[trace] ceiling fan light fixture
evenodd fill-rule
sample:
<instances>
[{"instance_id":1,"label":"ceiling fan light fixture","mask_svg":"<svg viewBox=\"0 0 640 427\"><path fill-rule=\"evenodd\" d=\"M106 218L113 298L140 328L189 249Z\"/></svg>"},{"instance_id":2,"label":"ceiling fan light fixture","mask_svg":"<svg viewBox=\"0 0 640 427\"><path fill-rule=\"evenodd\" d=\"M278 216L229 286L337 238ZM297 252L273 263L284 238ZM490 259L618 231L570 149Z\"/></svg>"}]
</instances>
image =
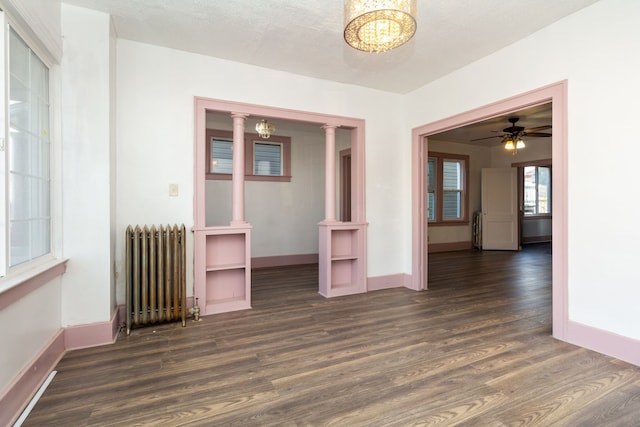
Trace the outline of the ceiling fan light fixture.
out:
<instances>
[{"instance_id":1,"label":"ceiling fan light fixture","mask_svg":"<svg viewBox=\"0 0 640 427\"><path fill-rule=\"evenodd\" d=\"M345 22L344 39L353 48L367 52L384 52L402 45L412 38L416 30L416 22L417 0L345 0L344 7Z\"/></svg>"},{"instance_id":2,"label":"ceiling fan light fixture","mask_svg":"<svg viewBox=\"0 0 640 427\"><path fill-rule=\"evenodd\" d=\"M505 141L504 149L508 151L513 151L515 148L514 142L512 138L511 140L510 138Z\"/></svg>"},{"instance_id":3,"label":"ceiling fan light fixture","mask_svg":"<svg viewBox=\"0 0 640 427\"><path fill-rule=\"evenodd\" d=\"M521 149L525 148L525 144L523 140L522 139L518 139L516 143L515 149Z\"/></svg>"}]
</instances>

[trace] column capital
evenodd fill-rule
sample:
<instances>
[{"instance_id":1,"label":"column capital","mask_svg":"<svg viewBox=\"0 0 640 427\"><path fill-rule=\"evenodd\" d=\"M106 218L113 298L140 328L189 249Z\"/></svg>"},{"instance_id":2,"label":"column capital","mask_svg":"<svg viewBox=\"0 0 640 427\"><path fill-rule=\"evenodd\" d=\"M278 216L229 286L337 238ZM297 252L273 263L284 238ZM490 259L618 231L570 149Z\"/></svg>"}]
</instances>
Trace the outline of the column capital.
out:
<instances>
[{"instance_id":1,"label":"column capital","mask_svg":"<svg viewBox=\"0 0 640 427\"><path fill-rule=\"evenodd\" d=\"M231 112L229 116L235 119L236 118L240 118L245 119L250 116L248 113L235 112Z\"/></svg>"},{"instance_id":2,"label":"column capital","mask_svg":"<svg viewBox=\"0 0 640 427\"><path fill-rule=\"evenodd\" d=\"M326 129L324 130L335 129L341 125L327 123L327 124L322 125L321 128Z\"/></svg>"}]
</instances>

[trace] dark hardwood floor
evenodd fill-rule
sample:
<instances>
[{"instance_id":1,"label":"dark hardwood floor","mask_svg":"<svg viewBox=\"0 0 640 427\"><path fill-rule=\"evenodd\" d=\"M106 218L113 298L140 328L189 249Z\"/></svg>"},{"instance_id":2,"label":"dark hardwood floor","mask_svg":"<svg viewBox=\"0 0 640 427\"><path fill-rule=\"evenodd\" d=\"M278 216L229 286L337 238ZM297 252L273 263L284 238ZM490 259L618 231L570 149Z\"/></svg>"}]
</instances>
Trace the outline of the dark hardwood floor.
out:
<instances>
[{"instance_id":1,"label":"dark hardwood floor","mask_svg":"<svg viewBox=\"0 0 640 427\"><path fill-rule=\"evenodd\" d=\"M205 317L198 323L163 325L133 330L131 337L121 336L114 345L69 352L57 366L58 373L24 425L33 426L144 425L260 426L267 425L406 426L413 425L520 426L640 426L640 368L551 338L551 259L548 245L537 245L520 252L460 252L429 255L429 291L417 292L402 288L377 291L362 295L325 299L317 293L317 265L256 270L253 274L253 309Z\"/></svg>"}]
</instances>

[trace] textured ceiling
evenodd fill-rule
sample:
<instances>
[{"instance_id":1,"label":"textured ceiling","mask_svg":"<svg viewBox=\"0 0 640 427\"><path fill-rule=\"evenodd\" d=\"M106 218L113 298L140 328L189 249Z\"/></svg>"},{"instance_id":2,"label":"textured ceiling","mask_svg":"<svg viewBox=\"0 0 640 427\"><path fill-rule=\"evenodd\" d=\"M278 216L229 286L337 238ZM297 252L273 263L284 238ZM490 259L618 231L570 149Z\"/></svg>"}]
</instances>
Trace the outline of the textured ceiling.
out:
<instances>
[{"instance_id":1,"label":"textured ceiling","mask_svg":"<svg viewBox=\"0 0 640 427\"><path fill-rule=\"evenodd\" d=\"M396 50L376 54L360 52L347 46L343 39L343 0L63 0L67 3L106 12L112 15L118 37L187 51L312 77L399 93L407 93L516 41L596 1L588 0L418 0L417 32L413 39Z\"/></svg>"}]
</instances>

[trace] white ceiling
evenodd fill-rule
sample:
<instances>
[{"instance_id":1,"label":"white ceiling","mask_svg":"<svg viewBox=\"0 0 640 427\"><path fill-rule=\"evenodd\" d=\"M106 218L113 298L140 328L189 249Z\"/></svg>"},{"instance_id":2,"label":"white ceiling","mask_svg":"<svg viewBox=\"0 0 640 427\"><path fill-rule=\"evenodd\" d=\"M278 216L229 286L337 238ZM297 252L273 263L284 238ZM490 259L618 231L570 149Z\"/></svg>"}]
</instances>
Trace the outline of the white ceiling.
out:
<instances>
[{"instance_id":1,"label":"white ceiling","mask_svg":"<svg viewBox=\"0 0 640 427\"><path fill-rule=\"evenodd\" d=\"M360 52L346 45L343 39L343 0L62 0L67 3L107 12L112 15L118 37L187 51L312 77L399 93L407 93L512 43L598 0L418 0L417 33L408 43L392 51L377 54Z\"/></svg>"}]
</instances>

